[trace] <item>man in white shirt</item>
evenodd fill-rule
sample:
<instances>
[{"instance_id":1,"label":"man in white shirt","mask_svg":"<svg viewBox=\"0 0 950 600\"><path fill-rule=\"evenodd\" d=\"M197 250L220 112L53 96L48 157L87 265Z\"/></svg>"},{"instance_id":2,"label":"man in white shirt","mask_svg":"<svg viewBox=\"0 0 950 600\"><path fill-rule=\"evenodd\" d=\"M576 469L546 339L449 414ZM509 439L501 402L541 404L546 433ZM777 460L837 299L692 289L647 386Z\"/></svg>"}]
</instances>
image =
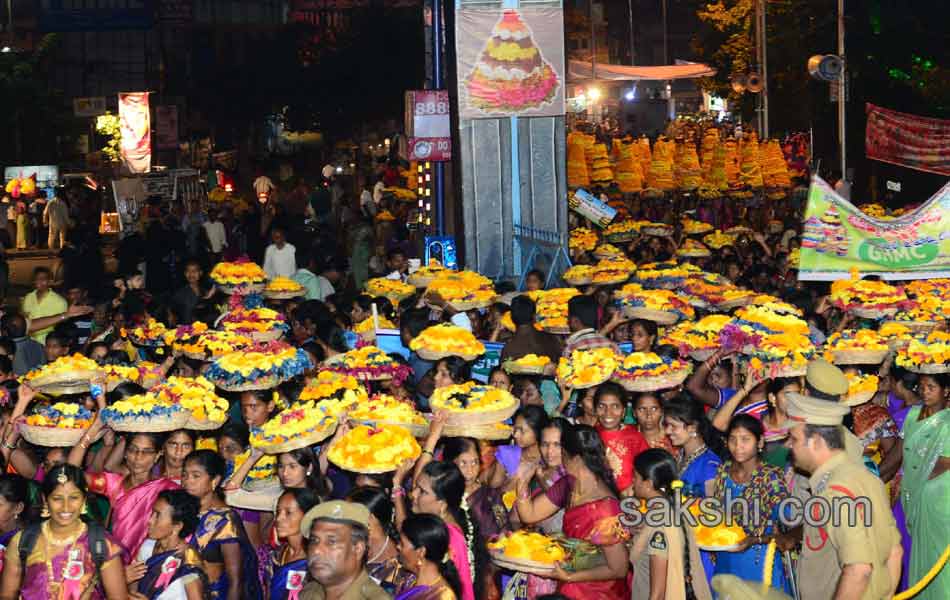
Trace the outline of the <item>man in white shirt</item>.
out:
<instances>
[{"instance_id":1,"label":"man in white shirt","mask_svg":"<svg viewBox=\"0 0 950 600\"><path fill-rule=\"evenodd\" d=\"M218 212L217 208L208 208L208 220L202 225L207 238L209 248L214 258L214 262L218 261L223 250L228 246L226 233L224 225L218 218Z\"/></svg>"},{"instance_id":2,"label":"man in white shirt","mask_svg":"<svg viewBox=\"0 0 950 600\"><path fill-rule=\"evenodd\" d=\"M286 242L285 232L279 227L273 227L271 235L272 244L266 247L263 267L269 279L279 277L291 278L297 272L296 257L296 250L294 246Z\"/></svg>"}]
</instances>

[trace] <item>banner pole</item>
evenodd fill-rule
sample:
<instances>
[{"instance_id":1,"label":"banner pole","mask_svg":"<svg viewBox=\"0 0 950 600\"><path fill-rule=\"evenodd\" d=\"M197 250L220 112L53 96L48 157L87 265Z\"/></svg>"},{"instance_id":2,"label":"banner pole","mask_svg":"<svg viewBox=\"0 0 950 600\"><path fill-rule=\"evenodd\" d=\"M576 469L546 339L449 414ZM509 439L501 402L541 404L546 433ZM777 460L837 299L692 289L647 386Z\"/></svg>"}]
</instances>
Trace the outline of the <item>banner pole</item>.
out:
<instances>
[{"instance_id":1,"label":"banner pole","mask_svg":"<svg viewBox=\"0 0 950 600\"><path fill-rule=\"evenodd\" d=\"M442 74L442 47L443 31L442 0L432 0L432 4L433 66L433 88L437 90L442 89L444 85ZM436 200L436 234L440 236L444 235L445 212L444 207L444 162L435 162L433 175Z\"/></svg>"},{"instance_id":2,"label":"banner pole","mask_svg":"<svg viewBox=\"0 0 950 600\"><path fill-rule=\"evenodd\" d=\"M838 36L838 54L841 58L844 66L838 82L836 82L838 89L838 128L840 148L840 158L841 178L844 179L846 175L846 129L845 125L846 115L846 105L845 101L846 87L846 74L848 71L847 62L844 58L845 50L845 27L844 0L838 0L837 30Z\"/></svg>"}]
</instances>

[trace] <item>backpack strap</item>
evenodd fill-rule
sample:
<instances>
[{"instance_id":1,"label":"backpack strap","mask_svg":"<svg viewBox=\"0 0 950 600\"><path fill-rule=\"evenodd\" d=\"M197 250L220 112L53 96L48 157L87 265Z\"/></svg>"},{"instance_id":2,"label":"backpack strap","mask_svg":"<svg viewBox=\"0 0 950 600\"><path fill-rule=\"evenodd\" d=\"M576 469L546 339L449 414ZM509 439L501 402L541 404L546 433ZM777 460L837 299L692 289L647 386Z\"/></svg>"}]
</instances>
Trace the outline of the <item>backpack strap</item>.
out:
<instances>
[{"instance_id":1,"label":"backpack strap","mask_svg":"<svg viewBox=\"0 0 950 600\"><path fill-rule=\"evenodd\" d=\"M97 571L101 571L101 568L108 558L108 545L106 541L105 529L97 522L88 522L87 527L89 548Z\"/></svg>"},{"instance_id":2,"label":"backpack strap","mask_svg":"<svg viewBox=\"0 0 950 600\"><path fill-rule=\"evenodd\" d=\"M18 550L19 558L22 572L25 567L27 560L35 545L40 533L40 523L35 523L28 526L21 531L20 536Z\"/></svg>"}]
</instances>

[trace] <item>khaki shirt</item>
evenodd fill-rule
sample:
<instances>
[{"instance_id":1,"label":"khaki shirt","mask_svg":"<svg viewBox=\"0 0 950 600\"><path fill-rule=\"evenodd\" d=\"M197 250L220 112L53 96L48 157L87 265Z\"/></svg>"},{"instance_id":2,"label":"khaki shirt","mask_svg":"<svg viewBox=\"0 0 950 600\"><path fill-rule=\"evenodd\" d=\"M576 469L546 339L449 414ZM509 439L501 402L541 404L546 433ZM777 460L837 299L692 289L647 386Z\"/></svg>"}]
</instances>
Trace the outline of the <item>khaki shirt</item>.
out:
<instances>
[{"instance_id":1,"label":"khaki shirt","mask_svg":"<svg viewBox=\"0 0 950 600\"><path fill-rule=\"evenodd\" d=\"M392 596L385 591L371 579L365 568L361 573L346 590L341 599L342 600L391 600ZM314 581L312 581L304 587L299 596L300 600L325 600L326 595L322 585Z\"/></svg>"},{"instance_id":2,"label":"khaki shirt","mask_svg":"<svg viewBox=\"0 0 950 600\"><path fill-rule=\"evenodd\" d=\"M885 488L881 480L860 464L849 459L845 452L840 452L814 472L809 480L814 497L819 497L828 501L829 510L834 499L867 498L870 504L871 518L867 527L863 507L852 505L855 527L849 524L849 507L838 504L839 519L835 524L830 514L825 525L818 527L803 523L803 548L798 574L801 598L832 598L844 566L850 564L870 564L872 568L871 578L861 600L879 600L890 597L892 586L886 563L892 548L901 542Z\"/></svg>"}]
</instances>

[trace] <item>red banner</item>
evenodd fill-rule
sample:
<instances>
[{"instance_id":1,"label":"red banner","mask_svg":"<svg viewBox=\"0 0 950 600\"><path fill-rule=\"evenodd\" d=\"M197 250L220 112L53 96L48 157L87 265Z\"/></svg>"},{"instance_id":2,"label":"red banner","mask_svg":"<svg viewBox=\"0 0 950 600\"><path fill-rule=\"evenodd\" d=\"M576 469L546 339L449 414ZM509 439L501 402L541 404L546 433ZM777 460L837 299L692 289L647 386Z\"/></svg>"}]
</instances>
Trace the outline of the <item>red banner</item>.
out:
<instances>
[{"instance_id":1,"label":"red banner","mask_svg":"<svg viewBox=\"0 0 950 600\"><path fill-rule=\"evenodd\" d=\"M868 158L918 170L950 176L950 120L922 117L887 109L868 103L866 107L867 120L866 137L866 153Z\"/></svg>"},{"instance_id":2,"label":"red banner","mask_svg":"<svg viewBox=\"0 0 950 600\"><path fill-rule=\"evenodd\" d=\"M146 91L141 93L118 93L121 136L120 144L122 159L130 173L144 173L149 171L151 166L151 149L149 95Z\"/></svg>"}]
</instances>

